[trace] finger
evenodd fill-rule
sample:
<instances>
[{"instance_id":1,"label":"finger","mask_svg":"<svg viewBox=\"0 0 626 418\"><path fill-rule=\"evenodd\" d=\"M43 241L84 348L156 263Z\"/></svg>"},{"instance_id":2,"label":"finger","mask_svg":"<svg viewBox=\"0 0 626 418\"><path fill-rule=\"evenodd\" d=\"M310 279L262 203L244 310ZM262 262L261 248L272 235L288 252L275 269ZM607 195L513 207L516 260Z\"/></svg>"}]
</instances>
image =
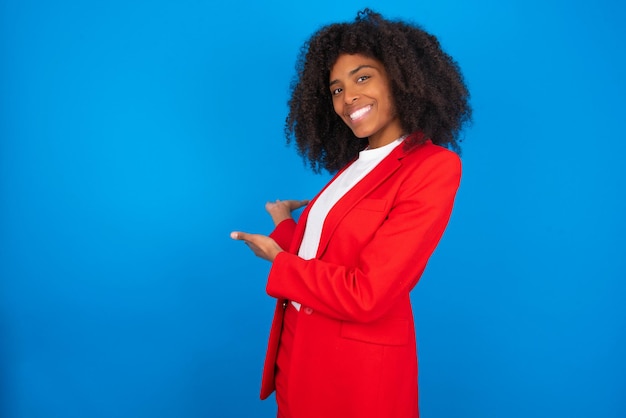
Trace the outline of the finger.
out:
<instances>
[{"instance_id":1,"label":"finger","mask_svg":"<svg viewBox=\"0 0 626 418\"><path fill-rule=\"evenodd\" d=\"M309 200L293 200L295 201L291 201L291 209L294 210L302 207L307 205L309 202Z\"/></svg>"},{"instance_id":2,"label":"finger","mask_svg":"<svg viewBox=\"0 0 626 418\"><path fill-rule=\"evenodd\" d=\"M274 208L280 206L281 204L283 205L289 201L282 201L279 199L275 199L277 200L270 200L266 202L265 207L266 209L270 208Z\"/></svg>"},{"instance_id":3,"label":"finger","mask_svg":"<svg viewBox=\"0 0 626 418\"><path fill-rule=\"evenodd\" d=\"M247 233L238 231L234 231L230 233L230 237L235 240L243 240L245 241L248 235Z\"/></svg>"}]
</instances>

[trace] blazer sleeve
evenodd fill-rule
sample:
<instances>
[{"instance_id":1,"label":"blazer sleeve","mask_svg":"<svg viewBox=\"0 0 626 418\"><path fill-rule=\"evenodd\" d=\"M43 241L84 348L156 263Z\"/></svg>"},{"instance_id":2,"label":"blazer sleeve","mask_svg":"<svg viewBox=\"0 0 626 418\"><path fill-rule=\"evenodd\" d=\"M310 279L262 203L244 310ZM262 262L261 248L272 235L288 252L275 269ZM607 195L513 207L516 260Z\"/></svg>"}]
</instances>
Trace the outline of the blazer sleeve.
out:
<instances>
[{"instance_id":1,"label":"blazer sleeve","mask_svg":"<svg viewBox=\"0 0 626 418\"><path fill-rule=\"evenodd\" d=\"M274 239L281 248L286 251L289 251L290 245L293 238L296 226L296 222L291 217L280 222L275 228L268 236Z\"/></svg>"},{"instance_id":2,"label":"blazer sleeve","mask_svg":"<svg viewBox=\"0 0 626 418\"><path fill-rule=\"evenodd\" d=\"M269 295L297 301L328 316L341 320L364 322L374 321L384 315L401 296L408 294L418 281L448 222L452 209L455 195L460 182L461 170L460 160L456 154L446 150L429 156L415 167L409 167L412 171L403 182L395 196L387 218L376 231L372 239L362 248L351 248L355 253L356 263L349 265L331 261L330 247L322 259L304 260L296 255L285 252L279 253L272 264L266 288Z\"/></svg>"}]
</instances>

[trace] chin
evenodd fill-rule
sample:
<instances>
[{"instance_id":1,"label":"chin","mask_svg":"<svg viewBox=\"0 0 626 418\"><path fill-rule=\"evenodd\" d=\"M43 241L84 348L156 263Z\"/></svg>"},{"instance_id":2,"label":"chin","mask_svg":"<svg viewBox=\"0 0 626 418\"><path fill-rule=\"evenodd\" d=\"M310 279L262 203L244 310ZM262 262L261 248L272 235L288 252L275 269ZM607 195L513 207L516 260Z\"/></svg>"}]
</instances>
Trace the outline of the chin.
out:
<instances>
[{"instance_id":1,"label":"chin","mask_svg":"<svg viewBox=\"0 0 626 418\"><path fill-rule=\"evenodd\" d=\"M371 134L371 132L369 132L361 130L355 130L353 129L352 131L354 135L358 138L363 139L367 139Z\"/></svg>"}]
</instances>

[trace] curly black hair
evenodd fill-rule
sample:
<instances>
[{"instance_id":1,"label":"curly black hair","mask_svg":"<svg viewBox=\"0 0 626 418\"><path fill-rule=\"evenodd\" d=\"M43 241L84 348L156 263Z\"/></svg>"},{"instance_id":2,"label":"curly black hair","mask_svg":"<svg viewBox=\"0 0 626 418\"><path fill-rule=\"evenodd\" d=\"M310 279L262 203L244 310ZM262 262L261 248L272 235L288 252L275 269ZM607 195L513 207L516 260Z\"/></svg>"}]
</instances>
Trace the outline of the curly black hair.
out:
<instances>
[{"instance_id":1,"label":"curly black hair","mask_svg":"<svg viewBox=\"0 0 626 418\"><path fill-rule=\"evenodd\" d=\"M329 86L330 71L340 54L361 54L381 61L389 77L396 110L403 129L407 133L420 132L424 135L412 135L403 143L406 148L414 147L427 139L460 153L459 134L464 124L471 120L471 108L469 104L469 93L457 63L442 50L437 39L417 25L401 21L392 21L369 9L364 9L358 13L354 22L332 24L321 28L302 46L296 64L296 74L290 86L289 112L285 124L285 133L288 143L295 139L298 152L317 174L323 169L333 173L355 158L367 144L367 138L357 138L350 129L334 111Z\"/></svg>"}]
</instances>

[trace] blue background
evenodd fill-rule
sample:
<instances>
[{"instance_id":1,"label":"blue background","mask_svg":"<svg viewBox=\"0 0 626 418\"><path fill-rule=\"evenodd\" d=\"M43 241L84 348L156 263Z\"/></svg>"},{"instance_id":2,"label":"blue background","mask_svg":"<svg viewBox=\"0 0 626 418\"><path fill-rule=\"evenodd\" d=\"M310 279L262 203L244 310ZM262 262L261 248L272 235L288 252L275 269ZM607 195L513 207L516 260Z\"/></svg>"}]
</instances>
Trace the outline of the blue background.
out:
<instances>
[{"instance_id":1,"label":"blue background","mask_svg":"<svg viewBox=\"0 0 626 418\"><path fill-rule=\"evenodd\" d=\"M298 49L313 31L329 22L351 20L359 9L369 5L388 17L411 19L439 37L444 48L459 62L472 94L475 122L464 134L464 177L449 227L413 295L420 356L421 411L424 417L626 417L626 233L624 113L626 109L624 3L615 1L373 1L261 2L143 1L58 1L2 0L0 8L0 416L8 418L55 417L270 417L275 415L275 402L258 400L261 369L274 301L264 293L268 263L253 257L246 247L229 239L231 229L268 233L272 225L262 206L272 198L312 198L329 176L312 174L282 136L288 90Z\"/></svg>"}]
</instances>

